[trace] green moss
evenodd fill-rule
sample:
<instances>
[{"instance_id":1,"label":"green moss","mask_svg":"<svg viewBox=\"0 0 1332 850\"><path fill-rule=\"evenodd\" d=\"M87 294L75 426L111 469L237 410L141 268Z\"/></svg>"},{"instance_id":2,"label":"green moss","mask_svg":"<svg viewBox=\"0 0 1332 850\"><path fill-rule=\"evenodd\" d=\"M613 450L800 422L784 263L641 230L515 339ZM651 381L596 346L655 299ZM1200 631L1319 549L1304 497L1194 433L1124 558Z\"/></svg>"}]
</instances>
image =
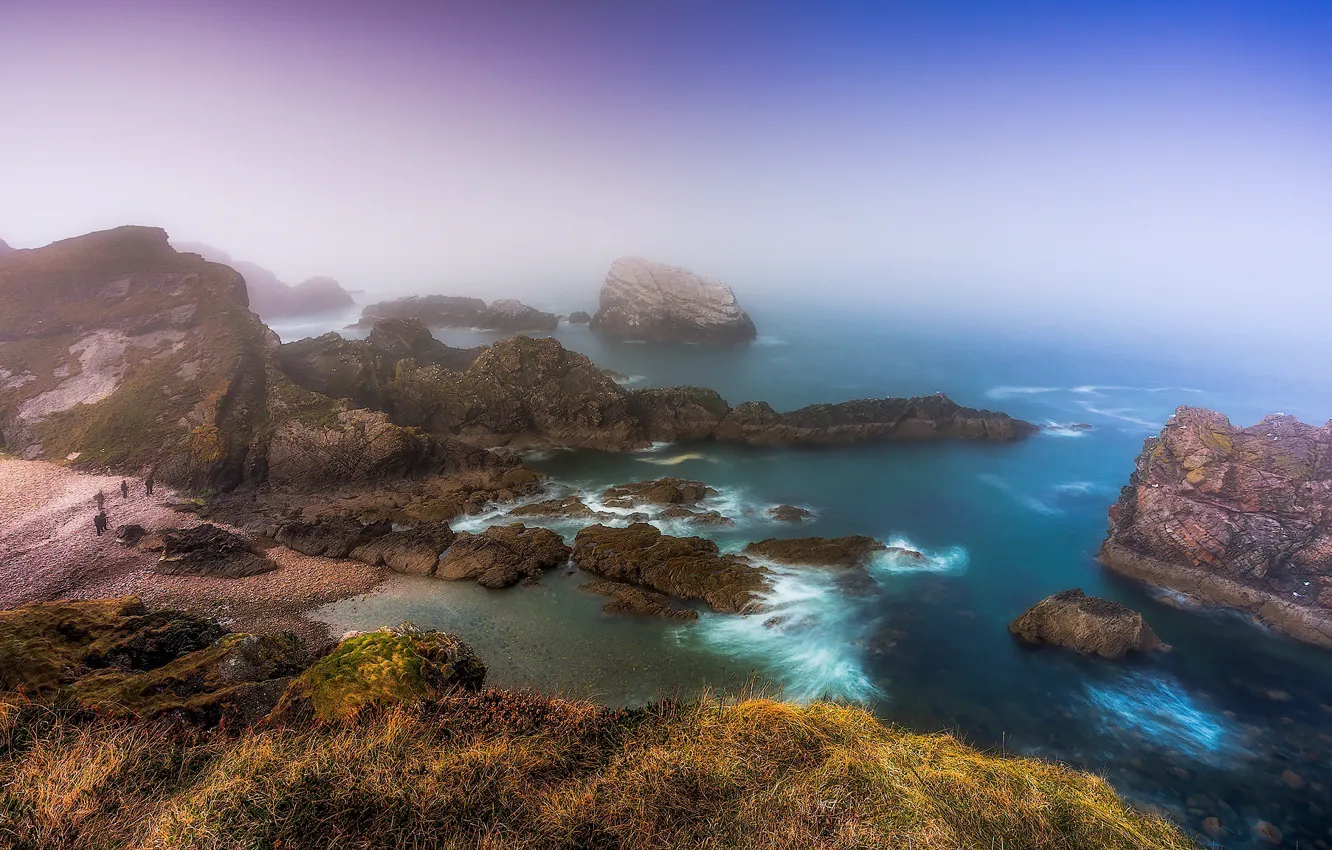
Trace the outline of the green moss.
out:
<instances>
[{"instance_id":1,"label":"green moss","mask_svg":"<svg viewBox=\"0 0 1332 850\"><path fill-rule=\"evenodd\" d=\"M72 672L80 667L89 654L102 646L111 636L124 631L127 619L143 612L142 605L136 597L86 602L36 603L0 612L0 691L21 691L32 694L52 693L70 679Z\"/></svg>"}]
</instances>

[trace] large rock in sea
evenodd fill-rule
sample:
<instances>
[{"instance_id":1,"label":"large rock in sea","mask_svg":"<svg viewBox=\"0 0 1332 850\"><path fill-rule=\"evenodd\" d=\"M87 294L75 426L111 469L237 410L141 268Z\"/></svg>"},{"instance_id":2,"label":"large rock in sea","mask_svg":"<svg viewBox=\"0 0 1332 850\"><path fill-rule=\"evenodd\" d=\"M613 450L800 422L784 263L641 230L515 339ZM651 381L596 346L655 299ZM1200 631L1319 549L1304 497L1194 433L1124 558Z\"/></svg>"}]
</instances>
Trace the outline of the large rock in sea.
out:
<instances>
[{"instance_id":1,"label":"large rock in sea","mask_svg":"<svg viewBox=\"0 0 1332 850\"><path fill-rule=\"evenodd\" d=\"M367 327L384 318L414 318L433 328L473 328L492 331L517 332L553 331L558 325L558 316L538 310L514 299L502 299L489 304L478 298L437 295L411 296L369 305L364 308L357 327Z\"/></svg>"},{"instance_id":2,"label":"large rock in sea","mask_svg":"<svg viewBox=\"0 0 1332 850\"><path fill-rule=\"evenodd\" d=\"M1110 512L1111 527L1099 557L1112 570L1216 604L1244 610L1263 623L1305 641L1332 649L1332 423L1317 428L1285 415L1270 415L1249 428L1234 427L1224 415L1208 410L1180 406L1158 437L1147 439L1128 483Z\"/></svg>"},{"instance_id":3,"label":"large rock in sea","mask_svg":"<svg viewBox=\"0 0 1332 850\"><path fill-rule=\"evenodd\" d=\"M1120 659L1130 652L1144 653L1168 648L1156 635L1140 614L1119 603L1086 595L1079 589L1070 589L1051 596L1034 605L1010 624L1009 631L1028 644L1048 643L1111 659Z\"/></svg>"},{"instance_id":4,"label":"large rock in sea","mask_svg":"<svg viewBox=\"0 0 1332 850\"><path fill-rule=\"evenodd\" d=\"M745 402L732 409L713 429L714 439L758 445L835 444L898 440L919 440L943 438L1001 441L1019 439L1037 432L1037 426L1002 413L959 406L941 392L930 397L865 399L832 404L816 404L785 413L777 413L765 402Z\"/></svg>"},{"instance_id":5,"label":"large rock in sea","mask_svg":"<svg viewBox=\"0 0 1332 850\"><path fill-rule=\"evenodd\" d=\"M748 554L777 563L847 568L863 566L877 553L889 551L889 547L876 539L860 535L849 535L838 538L809 537L803 538L773 538L749 543L743 550Z\"/></svg>"},{"instance_id":6,"label":"large rock in sea","mask_svg":"<svg viewBox=\"0 0 1332 850\"><path fill-rule=\"evenodd\" d=\"M613 528L598 524L582 529L575 538L573 561L581 569L610 580L643 585L680 600L705 602L718 612L747 613L758 610L762 595L769 587L766 569L752 564L745 557L721 554L715 542L701 537L675 537L663 534L655 527L645 523L635 523L625 528Z\"/></svg>"},{"instance_id":7,"label":"large rock in sea","mask_svg":"<svg viewBox=\"0 0 1332 850\"><path fill-rule=\"evenodd\" d=\"M251 308L264 319L280 318L346 309L354 304L352 297L337 281L326 277L314 277L294 286L283 282L272 271L250 262L234 260L225 252L203 243L177 243L174 247L179 251L197 254L208 261L230 266L242 275L248 291Z\"/></svg>"},{"instance_id":8,"label":"large rock in sea","mask_svg":"<svg viewBox=\"0 0 1332 850\"><path fill-rule=\"evenodd\" d=\"M30 458L62 458L77 453L76 466L138 471L154 468L158 481L224 490L238 486L252 473L252 447L260 435L264 416L266 350L278 341L248 308L245 280L231 268L173 251L163 230L145 227L121 227L4 255L0 261L0 442L11 452Z\"/></svg>"},{"instance_id":9,"label":"large rock in sea","mask_svg":"<svg viewBox=\"0 0 1332 850\"><path fill-rule=\"evenodd\" d=\"M591 321L591 328L612 337L661 342L740 343L756 338L755 324L739 305L730 287L716 279L701 277L687 270L649 261L638 257L624 257L615 261L608 272L600 294L599 308Z\"/></svg>"}]
</instances>

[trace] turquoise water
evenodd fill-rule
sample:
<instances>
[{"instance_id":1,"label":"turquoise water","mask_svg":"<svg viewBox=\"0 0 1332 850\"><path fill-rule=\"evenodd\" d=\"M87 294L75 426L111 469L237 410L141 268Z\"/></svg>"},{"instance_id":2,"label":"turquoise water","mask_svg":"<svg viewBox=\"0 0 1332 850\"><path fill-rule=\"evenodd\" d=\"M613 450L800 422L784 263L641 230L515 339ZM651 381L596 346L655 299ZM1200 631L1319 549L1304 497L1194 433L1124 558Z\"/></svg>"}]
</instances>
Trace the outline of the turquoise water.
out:
<instances>
[{"instance_id":1,"label":"turquoise water","mask_svg":"<svg viewBox=\"0 0 1332 850\"><path fill-rule=\"evenodd\" d=\"M998 409L1051 427L1032 439L1009 445L939 443L808 450L760 450L720 446L670 446L624 455L558 451L529 461L563 487L590 495L611 484L668 474L704 480L721 491L713 506L738 519L733 529L663 528L712 536L726 549L767 536L867 534L920 549L930 557L923 566L880 561L859 582L839 582L824 572L783 570L771 602L788 619L775 629L754 618L705 614L689 626L603 617L599 598L580 592L578 575L552 574L538 587L499 591L422 579L395 578L380 593L327 606L322 615L339 626L361 628L409 619L458 631L488 660L494 684L535 687L626 704L707 686L736 688L752 676L796 699L824 696L862 702L886 719L924 730L948 729L979 746L1043 755L1103 773L1128 797L1160 806L1190 828L1215 815L1231 829L1223 846L1247 846L1254 822L1267 819L1307 846L1332 825L1332 655L1273 635L1232 614L1185 607L1170 595L1115 578L1094 561L1108 513L1143 443L1180 403L1215 407L1242 425L1279 410L1321 423L1332 411L1328 386L1238 365L1206 349L1193 362L1149 356L1127 344L947 329L893 317L773 308L753 311L762 335L755 345L734 349L601 342L584 327L563 326L553 335L642 386L706 384L733 402L764 398L779 408L868 396L946 392L961 404ZM1006 624L1040 598L1071 586L1139 609L1174 651L1148 659L1108 662L1015 645ZM767 521L762 510L782 502L813 509L815 521L796 528ZM449 344L479 345L491 335L461 331L436 333ZM1300 789L1282 780L1286 770L1299 774ZM498 518L482 516L462 524L477 527ZM1089 423L1089 432L1056 426Z\"/></svg>"}]
</instances>

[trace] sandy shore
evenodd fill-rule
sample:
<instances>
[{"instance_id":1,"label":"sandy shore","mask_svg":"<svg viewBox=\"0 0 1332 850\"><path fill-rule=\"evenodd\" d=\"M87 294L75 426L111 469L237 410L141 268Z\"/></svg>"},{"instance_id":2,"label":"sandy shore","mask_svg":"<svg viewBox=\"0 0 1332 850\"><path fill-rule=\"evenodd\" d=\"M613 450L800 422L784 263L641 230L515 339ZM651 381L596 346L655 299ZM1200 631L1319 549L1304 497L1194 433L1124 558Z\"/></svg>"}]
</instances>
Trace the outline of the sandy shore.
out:
<instances>
[{"instance_id":1,"label":"sandy shore","mask_svg":"<svg viewBox=\"0 0 1332 850\"><path fill-rule=\"evenodd\" d=\"M137 595L150 605L183 608L220 619L232 629L251 631L294 631L310 641L327 638L326 626L303 615L318 605L366 592L381 582L386 571L359 562L307 556L276 545L267 552L280 566L276 571L248 578L228 579L160 575L152 569L158 555L115 543L115 527L133 522L151 530L196 526L201 521L191 514L176 512L166 505L178 494L158 484L152 497L146 496L143 481L131 479L129 498L121 498L119 477L79 473L52 463L0 457L0 609L37 601ZM96 512L94 494L104 491L111 532L97 537L92 519Z\"/></svg>"}]
</instances>

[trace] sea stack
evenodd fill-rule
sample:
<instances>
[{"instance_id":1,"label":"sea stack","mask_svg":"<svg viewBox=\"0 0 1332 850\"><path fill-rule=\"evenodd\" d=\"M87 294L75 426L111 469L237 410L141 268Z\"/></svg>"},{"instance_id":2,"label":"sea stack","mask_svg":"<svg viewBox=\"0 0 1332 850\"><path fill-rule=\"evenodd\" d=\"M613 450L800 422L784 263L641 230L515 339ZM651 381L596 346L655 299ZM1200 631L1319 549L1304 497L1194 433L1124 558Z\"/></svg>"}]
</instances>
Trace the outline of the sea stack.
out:
<instances>
[{"instance_id":1,"label":"sea stack","mask_svg":"<svg viewBox=\"0 0 1332 850\"><path fill-rule=\"evenodd\" d=\"M1319 428L1282 414L1269 416L1249 428L1235 428L1224 415L1208 410L1181 406L1158 436L1147 440L1130 479L1110 513L1110 532L1100 551L1101 561L1115 571L1216 604L1241 609L1274 628L1302 640L1332 649L1332 444L1332 423Z\"/></svg>"},{"instance_id":2,"label":"sea stack","mask_svg":"<svg viewBox=\"0 0 1332 850\"><path fill-rule=\"evenodd\" d=\"M699 276L688 270L648 261L640 257L624 257L615 261L608 272L600 294L599 309L590 322L594 330L611 337L669 343L742 343L751 341L757 336L754 322L739 305L731 288L719 280Z\"/></svg>"}]
</instances>

